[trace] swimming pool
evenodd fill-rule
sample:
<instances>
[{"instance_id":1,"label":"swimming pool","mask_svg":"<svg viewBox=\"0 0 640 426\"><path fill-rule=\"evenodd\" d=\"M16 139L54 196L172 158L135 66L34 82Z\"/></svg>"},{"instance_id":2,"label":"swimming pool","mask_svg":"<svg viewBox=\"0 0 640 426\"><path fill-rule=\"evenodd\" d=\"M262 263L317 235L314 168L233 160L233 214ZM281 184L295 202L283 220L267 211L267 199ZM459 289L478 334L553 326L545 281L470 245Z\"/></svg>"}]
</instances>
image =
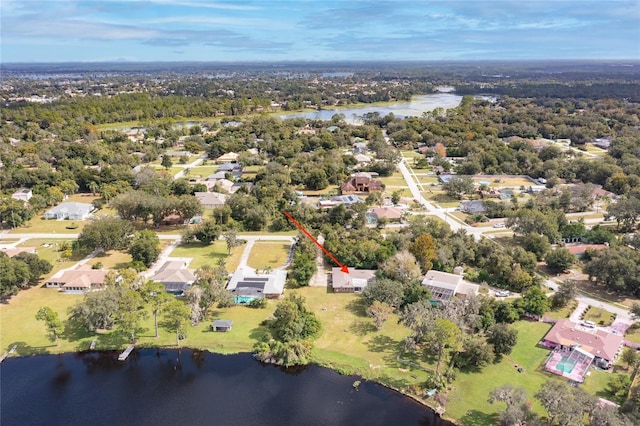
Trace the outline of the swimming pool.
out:
<instances>
[{"instance_id":1,"label":"swimming pool","mask_svg":"<svg viewBox=\"0 0 640 426\"><path fill-rule=\"evenodd\" d=\"M556 369L565 373L570 374L573 370L577 362L577 360L571 359L568 358L563 356L556 366Z\"/></svg>"},{"instance_id":2,"label":"swimming pool","mask_svg":"<svg viewBox=\"0 0 640 426\"><path fill-rule=\"evenodd\" d=\"M234 298L234 302L237 304L245 304L251 302L254 298L255 297L247 296L237 296L235 297Z\"/></svg>"}]
</instances>

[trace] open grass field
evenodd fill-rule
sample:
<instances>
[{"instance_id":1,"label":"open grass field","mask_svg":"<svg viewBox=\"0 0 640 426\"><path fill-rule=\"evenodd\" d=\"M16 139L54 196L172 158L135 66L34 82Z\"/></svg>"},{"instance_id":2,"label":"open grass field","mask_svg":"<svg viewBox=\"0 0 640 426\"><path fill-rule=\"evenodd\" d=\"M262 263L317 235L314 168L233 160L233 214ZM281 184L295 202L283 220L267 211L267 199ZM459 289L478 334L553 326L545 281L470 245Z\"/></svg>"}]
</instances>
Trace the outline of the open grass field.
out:
<instances>
[{"instance_id":1,"label":"open grass field","mask_svg":"<svg viewBox=\"0 0 640 426\"><path fill-rule=\"evenodd\" d=\"M131 255L125 252L115 251L117 250L112 250L105 253L102 253L91 259L87 262L89 265L93 265L99 262L102 263L102 267L105 269L122 269L127 267L132 260Z\"/></svg>"},{"instance_id":2,"label":"open grass field","mask_svg":"<svg viewBox=\"0 0 640 426\"><path fill-rule=\"evenodd\" d=\"M430 185L433 183L438 183L438 178L434 176L420 174L415 176L418 182L419 183L425 185Z\"/></svg>"},{"instance_id":3,"label":"open grass field","mask_svg":"<svg viewBox=\"0 0 640 426\"><path fill-rule=\"evenodd\" d=\"M462 420L462 424L478 426L498 424L495 414L504 408L503 404L491 404L487 401L489 394L494 388L507 384L525 388L531 400L542 384L549 379L555 379L567 382L562 377L545 372L542 367L550 351L536 346L537 342L544 336L551 326L545 323L521 321L512 325L518 332L518 342L509 356L503 358L499 363L488 365L480 372L471 371L458 373L451 392L446 396L448 403L446 409L446 415ZM532 406L539 415L545 412L536 401ZM516 365L524 369L523 373L517 373Z\"/></svg>"},{"instance_id":4,"label":"open grass field","mask_svg":"<svg viewBox=\"0 0 640 426\"><path fill-rule=\"evenodd\" d=\"M330 186L322 190L312 190L300 189L300 190L304 195L309 196L318 196L322 195L326 196L333 195L338 195L339 193L339 189L337 185L330 185Z\"/></svg>"},{"instance_id":5,"label":"open grass field","mask_svg":"<svg viewBox=\"0 0 640 426\"><path fill-rule=\"evenodd\" d=\"M255 269L261 269L261 270L270 268L273 269L283 266L286 262L291 245L286 242L275 242L257 241L254 244L249 255L248 266Z\"/></svg>"},{"instance_id":6,"label":"open grass field","mask_svg":"<svg viewBox=\"0 0 640 426\"><path fill-rule=\"evenodd\" d=\"M203 179L210 175L215 173L219 165L212 165L210 166L199 166L191 167L189 174L185 177L190 178L197 178L199 175Z\"/></svg>"},{"instance_id":7,"label":"open grass field","mask_svg":"<svg viewBox=\"0 0 640 426\"><path fill-rule=\"evenodd\" d=\"M489 177L483 177L473 178L474 182L478 183L482 181L489 182L489 187L514 187L518 188L521 186L530 186L534 184L532 181L527 178L523 177L501 177L499 176L495 178Z\"/></svg>"},{"instance_id":8,"label":"open grass field","mask_svg":"<svg viewBox=\"0 0 640 426\"><path fill-rule=\"evenodd\" d=\"M45 233L68 234L77 234L81 232L83 227L89 222L86 220L80 220L76 221L68 220L51 220L43 219L41 215L33 218L21 227L13 229L9 232L12 234L29 233ZM68 227L74 226L77 225L77 227L73 229L68 229Z\"/></svg>"},{"instance_id":9,"label":"open grass field","mask_svg":"<svg viewBox=\"0 0 640 426\"><path fill-rule=\"evenodd\" d=\"M386 186L398 186L404 187L408 186L403 176L399 173L395 173L391 176L378 178Z\"/></svg>"},{"instance_id":10,"label":"open grass field","mask_svg":"<svg viewBox=\"0 0 640 426\"><path fill-rule=\"evenodd\" d=\"M171 257L187 257L193 259L189 265L189 269L197 269L206 264L215 266L220 259L225 259L225 264L227 271L232 272L237 268L245 245L238 246L233 249L230 256L227 255L227 247L225 241L220 240L208 245L195 244L183 245L178 245L170 254Z\"/></svg>"}]
</instances>

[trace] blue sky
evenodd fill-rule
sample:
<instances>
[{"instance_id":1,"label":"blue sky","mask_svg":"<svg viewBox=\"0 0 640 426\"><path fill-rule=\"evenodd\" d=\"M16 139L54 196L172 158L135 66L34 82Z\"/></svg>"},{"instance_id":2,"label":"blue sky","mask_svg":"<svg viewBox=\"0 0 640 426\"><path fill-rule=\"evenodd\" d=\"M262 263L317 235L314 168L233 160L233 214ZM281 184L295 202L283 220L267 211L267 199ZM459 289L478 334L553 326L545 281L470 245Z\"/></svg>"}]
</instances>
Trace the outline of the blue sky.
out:
<instances>
[{"instance_id":1,"label":"blue sky","mask_svg":"<svg viewBox=\"0 0 640 426\"><path fill-rule=\"evenodd\" d=\"M112 1L90 0L0 0L1 62L126 61L250 61L405 60L569 59L640 59L640 0L553 0L433 1L411 0L398 1L264 0L130 0Z\"/></svg>"}]
</instances>

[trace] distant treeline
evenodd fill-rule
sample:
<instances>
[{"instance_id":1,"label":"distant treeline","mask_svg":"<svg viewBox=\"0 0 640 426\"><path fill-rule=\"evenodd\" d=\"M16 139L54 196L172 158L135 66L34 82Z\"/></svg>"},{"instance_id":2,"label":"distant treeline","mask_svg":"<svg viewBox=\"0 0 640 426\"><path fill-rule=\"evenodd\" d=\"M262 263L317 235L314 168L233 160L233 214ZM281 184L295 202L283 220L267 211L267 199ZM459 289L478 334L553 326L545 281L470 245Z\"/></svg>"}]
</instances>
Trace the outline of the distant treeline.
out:
<instances>
[{"instance_id":1,"label":"distant treeline","mask_svg":"<svg viewBox=\"0 0 640 426\"><path fill-rule=\"evenodd\" d=\"M633 102L640 102L640 90L638 90L638 82L613 82L609 83L579 83L573 84L551 83L541 83L537 84L531 83L517 84L511 83L491 86L474 84L463 84L456 86L456 92L461 95L465 95L484 94L489 93L497 95L505 95L517 98L528 97L544 98L577 99L623 99Z\"/></svg>"}]
</instances>

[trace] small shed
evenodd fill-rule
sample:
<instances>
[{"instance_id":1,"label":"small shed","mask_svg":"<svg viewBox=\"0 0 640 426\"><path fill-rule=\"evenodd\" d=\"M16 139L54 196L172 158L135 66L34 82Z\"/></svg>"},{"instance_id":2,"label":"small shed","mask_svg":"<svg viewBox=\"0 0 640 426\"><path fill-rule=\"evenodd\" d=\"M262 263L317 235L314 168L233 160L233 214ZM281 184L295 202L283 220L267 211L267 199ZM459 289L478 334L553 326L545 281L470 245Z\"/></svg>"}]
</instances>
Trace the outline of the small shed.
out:
<instances>
[{"instance_id":1,"label":"small shed","mask_svg":"<svg viewBox=\"0 0 640 426\"><path fill-rule=\"evenodd\" d=\"M227 332L231 330L232 329L233 321L231 320L214 320L212 325L212 329L213 331L222 332Z\"/></svg>"}]
</instances>

